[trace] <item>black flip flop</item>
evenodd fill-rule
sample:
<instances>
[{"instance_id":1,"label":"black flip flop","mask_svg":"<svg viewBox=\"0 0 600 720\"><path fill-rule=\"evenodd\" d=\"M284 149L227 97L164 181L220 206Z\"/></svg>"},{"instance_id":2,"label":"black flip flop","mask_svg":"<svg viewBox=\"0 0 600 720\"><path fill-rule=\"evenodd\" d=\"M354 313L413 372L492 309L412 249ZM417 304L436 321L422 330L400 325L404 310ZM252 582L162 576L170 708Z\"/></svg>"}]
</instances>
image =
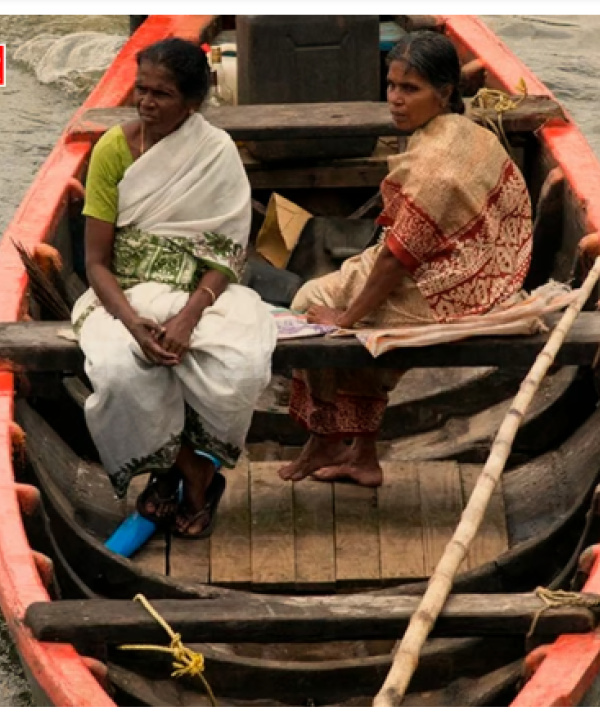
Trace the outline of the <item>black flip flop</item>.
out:
<instances>
[{"instance_id":1,"label":"black flip flop","mask_svg":"<svg viewBox=\"0 0 600 720\"><path fill-rule=\"evenodd\" d=\"M194 523L203 516L207 516L209 520L207 524L199 534L190 534L186 532L180 532L174 526L173 533L177 538L194 539L201 539L209 537L214 530L216 518L216 511L226 487L226 481L224 476L216 471L206 492L206 502L203 508L192 516L186 514L186 518L188 527ZM182 510L181 504L179 512Z\"/></svg>"},{"instance_id":2,"label":"black flip flop","mask_svg":"<svg viewBox=\"0 0 600 720\"><path fill-rule=\"evenodd\" d=\"M172 503L176 506L179 502L179 487L170 495L162 498L155 487L161 477L156 472L152 472L145 487L136 500L136 511L143 517L159 525L172 519L172 515L167 515L160 517L148 512L144 509L146 503L149 499L156 504L161 504ZM177 470L171 469L166 474L172 474L175 481Z\"/></svg>"}]
</instances>

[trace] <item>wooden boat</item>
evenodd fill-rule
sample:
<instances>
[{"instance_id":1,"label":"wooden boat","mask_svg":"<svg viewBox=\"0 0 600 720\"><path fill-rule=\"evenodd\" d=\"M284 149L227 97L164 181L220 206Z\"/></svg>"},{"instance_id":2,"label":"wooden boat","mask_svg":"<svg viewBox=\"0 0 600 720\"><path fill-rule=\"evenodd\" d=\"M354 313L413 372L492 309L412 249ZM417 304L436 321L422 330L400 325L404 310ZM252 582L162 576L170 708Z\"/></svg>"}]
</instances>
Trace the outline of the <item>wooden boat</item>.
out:
<instances>
[{"instance_id":1,"label":"wooden boat","mask_svg":"<svg viewBox=\"0 0 600 720\"><path fill-rule=\"evenodd\" d=\"M206 677L222 705L369 705L389 669L392 652L459 517L495 433L529 363L543 345L544 336L481 339L387 354L377 362L412 366L390 408L381 439L386 481L380 490L316 483L283 484L273 476L277 462L294 454L301 439L274 403L277 387L257 411L245 458L230 477L211 542L172 541L165 573L165 539L158 533L130 560L109 552L103 543L129 511L116 503L85 428L81 407L87 391L78 349L56 332L64 326L44 319L35 303L25 304L26 276L10 238L32 251L44 242L55 246L64 258L63 284L75 296L82 288L76 269L82 229L79 188L92 145L106 124L123 118L135 73L133 54L142 46L165 36L210 37L211 16L153 16L135 33L61 137L10 224L0 250L0 353L22 369L0 374L1 447L0 604L39 704L82 706L124 704L195 706L208 704L203 685L173 680L163 654L118 650L125 643L168 644L168 635L131 598L141 592L206 660ZM454 585L455 591L427 644L405 701L406 705L526 704L580 703L594 698L599 649L589 608L564 608L541 613L528 649L525 637L543 604L532 593L539 584L564 589L578 567L577 582L591 569L586 588L593 592L600 576L592 541L597 529L593 502L600 452L594 438L600 428L592 370L600 326L589 312L570 334L553 371L530 409L480 535ZM567 283L577 269L575 248L582 235L600 228L600 204L592 192L600 179L600 167L578 129L548 91L477 18L449 15L434 22L455 41L463 61L480 60L487 70L487 87L511 93L522 77L532 98L528 110L512 123L508 112L503 123L536 203L550 170L562 171L537 205L535 257L528 283L533 287L551 277ZM371 157L270 166L243 154L258 208L271 190L315 200L321 193L353 203L346 216L366 212L385 170L386 149L379 146ZM257 109L222 108L213 118L241 141L363 132L386 138L394 133L380 107L365 108L358 119L340 106L323 118L323 108L304 107L302 123L273 109L268 124ZM276 373L299 365L373 362L355 340L283 342L273 356ZM564 672L565 653L574 645L586 657L587 667ZM530 667L547 655L539 670L521 692L524 653L531 648ZM547 663L565 679L560 698L544 678ZM18 428L26 433L26 459L19 458ZM37 320L22 322L25 309Z\"/></svg>"}]
</instances>

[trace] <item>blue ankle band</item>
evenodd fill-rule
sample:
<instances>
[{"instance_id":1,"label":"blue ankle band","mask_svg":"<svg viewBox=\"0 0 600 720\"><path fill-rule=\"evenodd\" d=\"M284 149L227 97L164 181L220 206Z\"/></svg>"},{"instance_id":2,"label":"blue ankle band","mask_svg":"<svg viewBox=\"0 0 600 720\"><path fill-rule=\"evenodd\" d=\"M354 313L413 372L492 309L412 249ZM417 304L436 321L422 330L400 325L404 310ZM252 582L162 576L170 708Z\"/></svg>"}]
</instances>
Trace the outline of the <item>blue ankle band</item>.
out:
<instances>
[{"instance_id":1,"label":"blue ankle band","mask_svg":"<svg viewBox=\"0 0 600 720\"><path fill-rule=\"evenodd\" d=\"M195 450L195 454L199 456L205 457L211 461L214 465L217 471L221 468L222 464L217 458L212 455L208 453L203 451Z\"/></svg>"}]
</instances>

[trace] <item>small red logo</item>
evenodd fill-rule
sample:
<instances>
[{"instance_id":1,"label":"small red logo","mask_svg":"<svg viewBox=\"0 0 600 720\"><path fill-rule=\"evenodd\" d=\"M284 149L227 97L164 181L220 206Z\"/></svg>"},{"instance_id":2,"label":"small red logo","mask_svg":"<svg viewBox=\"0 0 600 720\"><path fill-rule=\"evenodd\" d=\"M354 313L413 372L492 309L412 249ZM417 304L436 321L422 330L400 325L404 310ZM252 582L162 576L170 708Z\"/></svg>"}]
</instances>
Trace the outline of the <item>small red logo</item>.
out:
<instances>
[{"instance_id":1,"label":"small red logo","mask_svg":"<svg viewBox=\"0 0 600 720\"><path fill-rule=\"evenodd\" d=\"M0 87L4 87L6 84L6 79L5 48L5 44L0 44Z\"/></svg>"}]
</instances>

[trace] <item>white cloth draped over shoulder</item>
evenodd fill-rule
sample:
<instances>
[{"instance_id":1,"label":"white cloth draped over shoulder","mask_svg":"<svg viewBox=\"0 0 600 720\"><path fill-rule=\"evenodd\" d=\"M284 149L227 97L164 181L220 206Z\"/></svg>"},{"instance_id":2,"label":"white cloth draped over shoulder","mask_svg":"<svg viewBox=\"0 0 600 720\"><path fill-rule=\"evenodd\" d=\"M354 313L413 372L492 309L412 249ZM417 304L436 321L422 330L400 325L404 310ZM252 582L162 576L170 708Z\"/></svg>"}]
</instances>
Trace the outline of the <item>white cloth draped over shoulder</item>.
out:
<instances>
[{"instance_id":1,"label":"white cloth draped over shoulder","mask_svg":"<svg viewBox=\"0 0 600 720\"><path fill-rule=\"evenodd\" d=\"M152 147L127 170L119 186L119 209L117 227L134 226L143 231L165 237L189 238L194 241L193 248L195 256L200 259L206 259L216 255L210 241L214 233L232 242L234 258L227 258L228 264L240 256L247 246L251 220L251 196L250 187L237 148L227 133L211 125L198 114L194 114L176 131Z\"/></svg>"},{"instance_id":2,"label":"white cloth draped over shoulder","mask_svg":"<svg viewBox=\"0 0 600 720\"><path fill-rule=\"evenodd\" d=\"M233 467L241 451L258 398L271 380L271 356L277 340L277 327L268 307L253 290L235 283L243 267L251 220L250 186L235 145L227 134L212 126L196 114L131 165L119 185L119 210L112 268L135 312L162 324L182 310L205 270L220 269L233 281L212 306L205 310L191 337L191 347L177 367L157 366L148 361L129 331L106 311L91 288L77 301L71 317L85 358L85 369L94 389L85 406L87 424L118 497L123 497L133 476L154 470L166 470L173 465L183 441L216 457L226 467Z\"/></svg>"}]
</instances>

